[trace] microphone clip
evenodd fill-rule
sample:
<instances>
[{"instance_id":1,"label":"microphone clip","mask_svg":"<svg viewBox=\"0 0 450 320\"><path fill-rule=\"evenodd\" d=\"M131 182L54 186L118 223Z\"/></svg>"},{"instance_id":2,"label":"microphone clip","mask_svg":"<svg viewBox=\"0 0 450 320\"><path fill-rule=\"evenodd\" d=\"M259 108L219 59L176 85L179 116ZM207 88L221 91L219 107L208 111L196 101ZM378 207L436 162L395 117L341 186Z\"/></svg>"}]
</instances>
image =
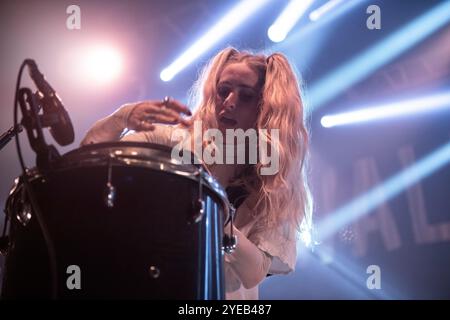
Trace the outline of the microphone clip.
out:
<instances>
[{"instance_id":1,"label":"microphone clip","mask_svg":"<svg viewBox=\"0 0 450 320\"><path fill-rule=\"evenodd\" d=\"M43 132L43 128L51 126L53 121L47 117L44 114L40 115L39 101L38 94L34 94L29 88L20 88L18 94L18 99L21 110L23 116L21 124L26 128L26 130L30 145L33 150L37 155L36 162L37 167L44 172L48 171L50 169L53 162L60 158L60 155L56 148L52 145L47 145Z\"/></svg>"}]
</instances>

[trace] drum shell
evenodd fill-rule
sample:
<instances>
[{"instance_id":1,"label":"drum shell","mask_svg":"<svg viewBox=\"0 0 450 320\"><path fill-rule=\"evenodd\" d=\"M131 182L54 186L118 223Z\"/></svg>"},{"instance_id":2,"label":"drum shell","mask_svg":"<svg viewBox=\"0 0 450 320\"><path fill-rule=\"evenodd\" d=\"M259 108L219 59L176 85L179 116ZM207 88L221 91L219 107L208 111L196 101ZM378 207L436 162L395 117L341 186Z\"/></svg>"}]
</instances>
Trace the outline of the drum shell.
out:
<instances>
[{"instance_id":1,"label":"drum shell","mask_svg":"<svg viewBox=\"0 0 450 320\"><path fill-rule=\"evenodd\" d=\"M208 188L203 188L203 200L205 204L205 215L198 224L191 222L195 209L195 202L198 198L198 181L172 173L134 166L112 165L112 183L116 189L116 201L111 209L105 205L104 194L108 171L107 166L62 167L43 176L38 174L31 178L31 185L56 251L58 286L58 298L68 299L79 298L162 299L220 299L224 298L222 241L223 233L223 207L217 195ZM50 275L47 250L34 213L26 226L19 223L13 210L11 217L12 224L10 230L11 245L6 261L2 298L50 298ZM81 289L68 289L66 283L70 275L67 268L72 265L79 266L81 273ZM20 186L12 197L19 197L24 190Z\"/></svg>"}]
</instances>

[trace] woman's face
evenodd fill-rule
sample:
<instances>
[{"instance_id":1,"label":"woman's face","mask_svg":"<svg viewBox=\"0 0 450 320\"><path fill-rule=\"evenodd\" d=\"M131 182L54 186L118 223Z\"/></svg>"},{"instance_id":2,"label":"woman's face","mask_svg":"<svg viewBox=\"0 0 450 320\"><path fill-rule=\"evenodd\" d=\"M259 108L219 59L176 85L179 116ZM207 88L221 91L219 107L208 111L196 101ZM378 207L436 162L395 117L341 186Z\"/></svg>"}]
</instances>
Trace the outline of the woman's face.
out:
<instances>
[{"instance_id":1,"label":"woman's face","mask_svg":"<svg viewBox=\"0 0 450 320\"><path fill-rule=\"evenodd\" d=\"M258 112L261 89L258 85L258 74L254 71L244 62L232 63L226 66L222 72L219 78L215 100L216 110L216 115L219 127L224 135L227 129L241 129L246 130L250 128L255 128Z\"/></svg>"}]
</instances>

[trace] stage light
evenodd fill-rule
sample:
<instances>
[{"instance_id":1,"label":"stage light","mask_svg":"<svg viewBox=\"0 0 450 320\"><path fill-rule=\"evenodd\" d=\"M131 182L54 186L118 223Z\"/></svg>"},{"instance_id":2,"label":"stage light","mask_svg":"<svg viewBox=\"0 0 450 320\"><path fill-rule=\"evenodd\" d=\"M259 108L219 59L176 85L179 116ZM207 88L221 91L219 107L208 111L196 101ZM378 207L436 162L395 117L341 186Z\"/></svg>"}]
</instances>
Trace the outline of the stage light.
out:
<instances>
[{"instance_id":1,"label":"stage light","mask_svg":"<svg viewBox=\"0 0 450 320\"><path fill-rule=\"evenodd\" d=\"M82 59L82 72L87 79L102 84L107 83L117 78L121 74L122 68L122 58L119 52L115 48L108 46L96 46L86 50Z\"/></svg>"},{"instance_id":2,"label":"stage light","mask_svg":"<svg viewBox=\"0 0 450 320\"><path fill-rule=\"evenodd\" d=\"M377 207L382 203L389 200L405 190L412 185L432 174L448 164L450 161L450 141L420 160L395 175L367 192L359 196L347 204L338 209L334 212L327 214L327 218L322 221L317 227L319 240L323 241L347 225L353 222Z\"/></svg>"},{"instance_id":3,"label":"stage light","mask_svg":"<svg viewBox=\"0 0 450 320\"><path fill-rule=\"evenodd\" d=\"M334 24L338 22L341 19L345 19L348 14L352 11L359 10L364 6L364 2L368 2L370 0L355 0L351 1L345 1L327 14L323 16L320 20L315 23L310 23L306 24L294 32L291 32L289 36L284 41L273 44L270 49L271 52L282 52L291 57L302 57L293 61L300 73L309 69L311 64L312 64L323 49L323 43L327 41L329 34L334 28ZM306 114L309 114L310 103L305 104L305 110ZM300 43L306 43L309 45L300 47L297 45Z\"/></svg>"},{"instance_id":4,"label":"stage light","mask_svg":"<svg viewBox=\"0 0 450 320\"><path fill-rule=\"evenodd\" d=\"M344 0L331 0L329 1L317 9L313 11L309 14L309 19L312 21L316 21L322 17L325 14L329 12L343 1Z\"/></svg>"},{"instance_id":5,"label":"stage light","mask_svg":"<svg viewBox=\"0 0 450 320\"><path fill-rule=\"evenodd\" d=\"M323 16L317 23L311 23L307 24L302 28L294 33L285 41L273 45L271 49L273 51L281 51L288 50L291 48L297 52L298 50L298 43L306 40L309 43L315 39L322 37L324 33L326 34L329 30L331 28L330 23L335 22L338 18L342 18L352 10L366 2L370 0L355 0L353 1L346 1L341 4L328 14ZM302 60L303 62L303 55Z\"/></svg>"},{"instance_id":6,"label":"stage light","mask_svg":"<svg viewBox=\"0 0 450 320\"><path fill-rule=\"evenodd\" d=\"M173 62L160 73L161 80L168 82L177 74L185 68L196 59L202 55L225 36L248 18L252 14L268 2L270 0L246 0L240 2L204 35L198 40Z\"/></svg>"},{"instance_id":7,"label":"stage light","mask_svg":"<svg viewBox=\"0 0 450 320\"><path fill-rule=\"evenodd\" d=\"M359 81L366 77L379 68L388 63L421 41L422 41L450 21L450 1L445 1L425 13L383 40L362 53L352 60L341 66L334 71L312 85L309 92L311 108L306 111L310 113L326 103Z\"/></svg>"},{"instance_id":8,"label":"stage light","mask_svg":"<svg viewBox=\"0 0 450 320\"><path fill-rule=\"evenodd\" d=\"M269 27L268 32L268 38L274 42L280 42L284 40L290 31L312 3L315 0L291 0L289 4L285 7L281 14L279 15L273 24Z\"/></svg>"},{"instance_id":9,"label":"stage light","mask_svg":"<svg viewBox=\"0 0 450 320\"><path fill-rule=\"evenodd\" d=\"M313 242L312 231L310 228L303 228L300 233L299 236L300 236L299 239L304 246L308 248L312 248L312 245L316 243ZM302 224L304 223L303 221Z\"/></svg>"},{"instance_id":10,"label":"stage light","mask_svg":"<svg viewBox=\"0 0 450 320\"><path fill-rule=\"evenodd\" d=\"M388 104L382 106L361 108L355 111L332 115L327 115L321 118L321 123L323 127L330 128L330 127L377 120L414 114L434 111L439 109L450 108L450 92L442 94L419 98Z\"/></svg>"}]
</instances>

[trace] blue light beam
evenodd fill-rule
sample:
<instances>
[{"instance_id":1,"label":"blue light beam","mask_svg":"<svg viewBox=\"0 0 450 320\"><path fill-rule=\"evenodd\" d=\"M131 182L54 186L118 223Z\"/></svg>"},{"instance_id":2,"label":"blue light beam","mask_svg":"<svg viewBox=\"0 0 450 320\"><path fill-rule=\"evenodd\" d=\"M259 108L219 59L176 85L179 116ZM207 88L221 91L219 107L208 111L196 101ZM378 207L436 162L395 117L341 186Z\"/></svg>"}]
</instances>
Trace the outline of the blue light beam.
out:
<instances>
[{"instance_id":1,"label":"blue light beam","mask_svg":"<svg viewBox=\"0 0 450 320\"><path fill-rule=\"evenodd\" d=\"M267 33L270 40L274 42L279 42L283 41L291 30L300 19L314 0L291 0L289 4L285 8L275 21L269 28Z\"/></svg>"},{"instance_id":2,"label":"blue light beam","mask_svg":"<svg viewBox=\"0 0 450 320\"><path fill-rule=\"evenodd\" d=\"M415 183L425 178L446 165L450 162L450 141L446 144L412 165L390 178L385 182L375 187L364 194L358 197L329 215L318 225L317 230L318 237L322 241L334 234L339 230L371 211L380 204L396 196Z\"/></svg>"},{"instance_id":3,"label":"blue light beam","mask_svg":"<svg viewBox=\"0 0 450 320\"><path fill-rule=\"evenodd\" d=\"M337 114L323 116L321 120L322 126L326 128L331 128L331 127L384 119L389 118L434 111L441 109L450 109L450 92L447 93L413 99L394 103L386 104L382 106L361 108L354 111Z\"/></svg>"},{"instance_id":4,"label":"blue light beam","mask_svg":"<svg viewBox=\"0 0 450 320\"><path fill-rule=\"evenodd\" d=\"M401 29L359 55L359 56L343 65L311 86L310 91L310 108L306 111L310 113L322 106L338 95L382 66L393 60L395 58L429 36L450 21L450 1L447 1L433 8Z\"/></svg>"},{"instance_id":5,"label":"blue light beam","mask_svg":"<svg viewBox=\"0 0 450 320\"><path fill-rule=\"evenodd\" d=\"M239 3L230 11L216 24L204 35L199 39L180 56L160 73L161 80L165 81L169 81L177 74L212 47L212 46L218 42L225 36L246 20L249 16L269 2L271 0L244 0Z\"/></svg>"}]
</instances>

